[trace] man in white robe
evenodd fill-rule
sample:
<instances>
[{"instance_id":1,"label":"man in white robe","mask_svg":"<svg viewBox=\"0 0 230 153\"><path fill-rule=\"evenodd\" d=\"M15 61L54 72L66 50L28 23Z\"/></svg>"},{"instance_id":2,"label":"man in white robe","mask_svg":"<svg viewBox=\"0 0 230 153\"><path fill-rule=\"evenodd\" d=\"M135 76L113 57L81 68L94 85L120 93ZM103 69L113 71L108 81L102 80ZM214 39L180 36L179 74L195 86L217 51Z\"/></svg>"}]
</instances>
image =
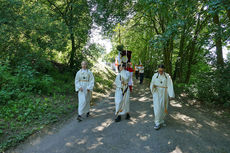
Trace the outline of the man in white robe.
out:
<instances>
[{"instance_id":1,"label":"man in white robe","mask_svg":"<svg viewBox=\"0 0 230 153\"><path fill-rule=\"evenodd\" d=\"M174 93L173 84L172 80L169 74L165 73L164 70L165 69L164 65L159 65L158 68L158 73L155 73L152 78L152 80L150 86L151 92L153 95L154 114L155 116L155 124L154 128L157 130L160 129L161 125L165 126L164 121L165 116L168 114L168 108L169 98L173 98L175 97Z\"/></svg>"},{"instance_id":2,"label":"man in white robe","mask_svg":"<svg viewBox=\"0 0 230 153\"><path fill-rule=\"evenodd\" d=\"M126 118L127 120L130 119L130 113L129 115L130 107L129 98L130 90L128 85L129 77L129 72L125 70L125 65L121 66L119 64L119 72L117 76L116 77L115 82L116 86L115 97L115 102L116 110L115 115L117 116L115 120L115 122L117 122L121 121L121 115L125 115L126 113Z\"/></svg>"},{"instance_id":3,"label":"man in white robe","mask_svg":"<svg viewBox=\"0 0 230 153\"><path fill-rule=\"evenodd\" d=\"M77 73L75 79L75 89L77 93L78 91L78 115L77 119L79 122L82 121L82 115L85 114L88 118L90 114L89 110L90 108L90 102L92 97L92 93L94 85L94 77L92 72L88 69L87 68L87 62L83 61L81 64L82 68Z\"/></svg>"}]
</instances>

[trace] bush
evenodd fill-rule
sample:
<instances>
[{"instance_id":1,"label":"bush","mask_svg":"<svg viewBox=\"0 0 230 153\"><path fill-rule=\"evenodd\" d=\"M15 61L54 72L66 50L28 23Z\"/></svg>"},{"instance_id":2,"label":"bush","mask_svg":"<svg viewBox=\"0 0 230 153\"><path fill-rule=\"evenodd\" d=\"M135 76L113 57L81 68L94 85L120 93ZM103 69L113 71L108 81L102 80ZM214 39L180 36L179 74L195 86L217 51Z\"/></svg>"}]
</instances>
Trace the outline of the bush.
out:
<instances>
[{"instance_id":1,"label":"bush","mask_svg":"<svg viewBox=\"0 0 230 153\"><path fill-rule=\"evenodd\" d=\"M70 72L66 72L61 74L56 67L44 66L44 61L38 64L34 64L33 61L26 59L15 62L9 62L5 60L0 60L0 120L0 152L5 149L16 144L37 130L44 125L58 121L60 117L69 112L74 112L76 105L75 101L70 101L71 94L68 98L65 95L59 94L56 95L57 92L62 93L70 90L74 91L73 76ZM49 61L47 60L45 65L49 65Z\"/></svg>"},{"instance_id":2,"label":"bush","mask_svg":"<svg viewBox=\"0 0 230 153\"><path fill-rule=\"evenodd\" d=\"M190 95L191 95L206 103L220 105L222 105L226 107L230 107L230 66L229 62L226 66L219 70L215 70L215 69L210 72L204 72L199 74L195 80L194 83L186 87L186 89Z\"/></svg>"},{"instance_id":3,"label":"bush","mask_svg":"<svg viewBox=\"0 0 230 153\"><path fill-rule=\"evenodd\" d=\"M1 84L0 93L1 100L0 104L7 104L8 101L13 100L21 99L25 97L28 93L46 93L48 94L52 92L52 88L53 80L49 75L44 75L32 68L29 64L29 63L24 62L24 63L17 66L18 67L12 68L10 67L8 62L1 62L0 65L0 86Z\"/></svg>"}]
</instances>

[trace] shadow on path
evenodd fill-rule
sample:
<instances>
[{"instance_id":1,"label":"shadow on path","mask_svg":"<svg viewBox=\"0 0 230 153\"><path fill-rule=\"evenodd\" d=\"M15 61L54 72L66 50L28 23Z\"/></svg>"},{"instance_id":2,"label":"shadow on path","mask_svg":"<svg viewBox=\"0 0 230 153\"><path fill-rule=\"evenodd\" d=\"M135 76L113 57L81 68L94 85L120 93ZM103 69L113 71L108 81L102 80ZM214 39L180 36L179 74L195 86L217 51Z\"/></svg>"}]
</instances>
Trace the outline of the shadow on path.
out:
<instances>
[{"instance_id":1,"label":"shadow on path","mask_svg":"<svg viewBox=\"0 0 230 153\"><path fill-rule=\"evenodd\" d=\"M124 120L124 116L121 122L117 123L114 122L114 113L115 109L114 104L114 93L104 99L91 109L92 113L92 117L86 119L78 124L75 117L68 121L57 131L47 131L46 136L38 137L17 147L14 151L8 151L14 153L85 153L83 152L92 153L166 153L170 152L177 153L226 153L230 152L230 133L228 124L211 117L208 113L200 111L196 108L187 106L183 103L178 101L171 101L169 110L169 114L166 122L168 126L156 131L153 129L154 123L154 119L152 101L152 97L147 83L140 85L135 82L134 90L131 94L130 99L131 103L131 120Z\"/></svg>"}]
</instances>

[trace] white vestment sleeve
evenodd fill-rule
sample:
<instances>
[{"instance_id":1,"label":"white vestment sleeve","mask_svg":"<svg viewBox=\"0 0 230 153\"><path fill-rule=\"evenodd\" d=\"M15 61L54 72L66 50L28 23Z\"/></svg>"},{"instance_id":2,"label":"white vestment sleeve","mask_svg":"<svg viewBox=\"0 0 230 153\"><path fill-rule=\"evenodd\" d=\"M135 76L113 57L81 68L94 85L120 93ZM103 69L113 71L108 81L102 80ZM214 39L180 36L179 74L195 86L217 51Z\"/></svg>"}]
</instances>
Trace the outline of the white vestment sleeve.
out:
<instances>
[{"instance_id":1,"label":"white vestment sleeve","mask_svg":"<svg viewBox=\"0 0 230 153\"><path fill-rule=\"evenodd\" d=\"M153 89L154 81L154 74L153 76L150 84L150 89L152 94L153 93Z\"/></svg>"},{"instance_id":2,"label":"white vestment sleeve","mask_svg":"<svg viewBox=\"0 0 230 153\"><path fill-rule=\"evenodd\" d=\"M128 71L126 71L126 74L124 80L125 78L125 83L128 83L129 81L130 76L130 72Z\"/></svg>"},{"instance_id":3,"label":"white vestment sleeve","mask_svg":"<svg viewBox=\"0 0 230 153\"><path fill-rule=\"evenodd\" d=\"M87 87L87 89L91 90L92 91L94 87L94 77L92 72L88 72L90 73L89 78L89 83Z\"/></svg>"},{"instance_id":4,"label":"white vestment sleeve","mask_svg":"<svg viewBox=\"0 0 230 153\"><path fill-rule=\"evenodd\" d=\"M150 89L152 94L153 94L153 92L157 89L152 87L154 86L156 81L155 82L156 76L158 74L155 73L152 78L150 85Z\"/></svg>"},{"instance_id":5,"label":"white vestment sleeve","mask_svg":"<svg viewBox=\"0 0 230 153\"><path fill-rule=\"evenodd\" d=\"M169 97L174 98L175 96L174 92L173 83L171 78L168 74L167 88L168 86L168 93Z\"/></svg>"},{"instance_id":6,"label":"white vestment sleeve","mask_svg":"<svg viewBox=\"0 0 230 153\"><path fill-rule=\"evenodd\" d=\"M116 87L118 88L122 88L122 86L120 78L121 77L119 73L116 77L115 82Z\"/></svg>"},{"instance_id":7,"label":"white vestment sleeve","mask_svg":"<svg viewBox=\"0 0 230 153\"><path fill-rule=\"evenodd\" d=\"M76 92L80 90L81 86L80 83L80 73L77 72L75 78L75 90Z\"/></svg>"}]
</instances>

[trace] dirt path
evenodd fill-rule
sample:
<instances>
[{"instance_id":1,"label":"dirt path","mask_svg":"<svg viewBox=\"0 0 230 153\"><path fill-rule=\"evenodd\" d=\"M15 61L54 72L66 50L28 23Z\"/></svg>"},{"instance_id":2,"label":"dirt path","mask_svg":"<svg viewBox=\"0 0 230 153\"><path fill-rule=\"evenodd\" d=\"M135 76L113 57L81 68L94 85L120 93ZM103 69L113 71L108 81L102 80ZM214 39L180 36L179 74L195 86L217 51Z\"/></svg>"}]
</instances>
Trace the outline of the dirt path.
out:
<instances>
[{"instance_id":1,"label":"dirt path","mask_svg":"<svg viewBox=\"0 0 230 153\"><path fill-rule=\"evenodd\" d=\"M42 136L34 138L20 145L15 150L7 151L13 153L96 153L166 153L170 152L177 153L230 153L230 137L229 122L223 121L216 118L208 112L186 105L178 101L172 101L169 110L170 114L167 118L167 126L157 131L153 130L154 120L152 104L152 98L147 84L140 85L136 83L134 91L131 95L131 115L132 119L128 121L123 118L121 122L117 123L113 122L114 112L114 93L109 96L92 108L92 117L83 121L83 122L78 123L75 117L66 122L58 130L54 129L49 130Z\"/></svg>"}]
</instances>

